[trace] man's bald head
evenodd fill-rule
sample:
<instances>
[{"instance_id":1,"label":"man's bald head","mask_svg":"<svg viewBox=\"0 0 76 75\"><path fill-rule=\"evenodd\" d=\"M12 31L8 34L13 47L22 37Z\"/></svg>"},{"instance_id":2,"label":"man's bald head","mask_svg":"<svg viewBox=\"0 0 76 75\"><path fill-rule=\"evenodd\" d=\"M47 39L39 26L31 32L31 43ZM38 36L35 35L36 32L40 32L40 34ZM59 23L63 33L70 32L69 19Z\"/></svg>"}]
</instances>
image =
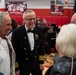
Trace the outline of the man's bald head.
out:
<instances>
[{"instance_id":1,"label":"man's bald head","mask_svg":"<svg viewBox=\"0 0 76 75\"><path fill-rule=\"evenodd\" d=\"M71 23L72 23L76 24L76 13L74 13L71 19Z\"/></svg>"}]
</instances>

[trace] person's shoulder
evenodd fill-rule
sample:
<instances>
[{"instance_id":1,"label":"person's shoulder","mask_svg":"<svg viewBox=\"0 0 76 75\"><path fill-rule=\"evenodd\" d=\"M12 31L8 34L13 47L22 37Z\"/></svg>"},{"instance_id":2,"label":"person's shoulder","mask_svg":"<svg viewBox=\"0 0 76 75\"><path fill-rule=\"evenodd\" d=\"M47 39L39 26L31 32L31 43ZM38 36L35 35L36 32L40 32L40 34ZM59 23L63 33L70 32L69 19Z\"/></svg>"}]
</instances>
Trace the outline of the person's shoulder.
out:
<instances>
[{"instance_id":1,"label":"person's shoulder","mask_svg":"<svg viewBox=\"0 0 76 75\"><path fill-rule=\"evenodd\" d=\"M0 72L0 75L4 75L4 74Z\"/></svg>"},{"instance_id":2,"label":"person's shoulder","mask_svg":"<svg viewBox=\"0 0 76 75\"><path fill-rule=\"evenodd\" d=\"M64 61L60 61L56 63L55 63L52 67L53 72L57 72L63 74L64 75L68 75L68 74L70 71L70 64L71 66L70 62Z\"/></svg>"},{"instance_id":3,"label":"person's shoulder","mask_svg":"<svg viewBox=\"0 0 76 75\"><path fill-rule=\"evenodd\" d=\"M13 32L18 32L23 31L24 28L25 30L25 26L23 25L19 27L14 30Z\"/></svg>"},{"instance_id":4,"label":"person's shoulder","mask_svg":"<svg viewBox=\"0 0 76 75\"><path fill-rule=\"evenodd\" d=\"M36 26L35 29L40 31L43 30L42 27L38 26Z\"/></svg>"}]
</instances>

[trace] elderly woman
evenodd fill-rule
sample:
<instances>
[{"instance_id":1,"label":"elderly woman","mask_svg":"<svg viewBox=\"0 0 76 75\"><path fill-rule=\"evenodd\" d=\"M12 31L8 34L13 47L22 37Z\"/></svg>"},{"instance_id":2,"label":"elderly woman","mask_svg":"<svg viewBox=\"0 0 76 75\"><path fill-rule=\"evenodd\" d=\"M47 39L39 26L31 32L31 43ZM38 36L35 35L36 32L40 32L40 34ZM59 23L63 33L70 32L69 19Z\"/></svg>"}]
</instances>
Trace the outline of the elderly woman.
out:
<instances>
[{"instance_id":1,"label":"elderly woman","mask_svg":"<svg viewBox=\"0 0 76 75\"><path fill-rule=\"evenodd\" d=\"M76 68L76 25L74 24L70 24L62 26L60 31L56 39L56 50L58 51L59 57L59 58L55 60L55 62L48 70L45 75L76 75L76 70L75 72Z\"/></svg>"}]
</instances>

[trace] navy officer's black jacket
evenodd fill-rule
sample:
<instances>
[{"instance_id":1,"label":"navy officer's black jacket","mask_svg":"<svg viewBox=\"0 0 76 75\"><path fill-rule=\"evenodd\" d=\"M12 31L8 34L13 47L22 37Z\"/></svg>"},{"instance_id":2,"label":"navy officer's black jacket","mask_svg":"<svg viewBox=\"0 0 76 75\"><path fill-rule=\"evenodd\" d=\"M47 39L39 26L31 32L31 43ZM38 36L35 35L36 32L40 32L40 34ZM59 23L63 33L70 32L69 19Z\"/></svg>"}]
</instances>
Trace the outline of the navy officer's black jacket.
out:
<instances>
[{"instance_id":1,"label":"navy officer's black jacket","mask_svg":"<svg viewBox=\"0 0 76 75\"><path fill-rule=\"evenodd\" d=\"M20 27L13 31L12 38L12 44L14 48L16 55L16 70L21 70L23 73L24 74L26 70L27 70L32 67L32 62L34 67L36 65L43 64L44 62L44 50L43 39L42 34L43 36L42 32L42 28L38 26L35 26L34 31L34 38L35 44L34 45L34 49L35 50L31 51L29 42L27 34L27 32L24 25Z\"/></svg>"}]
</instances>

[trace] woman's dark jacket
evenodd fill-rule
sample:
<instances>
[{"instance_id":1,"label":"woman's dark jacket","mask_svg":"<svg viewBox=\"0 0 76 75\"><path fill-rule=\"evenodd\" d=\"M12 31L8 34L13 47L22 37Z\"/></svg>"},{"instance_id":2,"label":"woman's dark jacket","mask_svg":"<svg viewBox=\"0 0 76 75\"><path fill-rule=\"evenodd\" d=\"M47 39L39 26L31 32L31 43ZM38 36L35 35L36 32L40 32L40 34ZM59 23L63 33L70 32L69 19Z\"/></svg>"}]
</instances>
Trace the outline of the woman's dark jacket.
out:
<instances>
[{"instance_id":1,"label":"woman's dark jacket","mask_svg":"<svg viewBox=\"0 0 76 75\"><path fill-rule=\"evenodd\" d=\"M57 59L56 60L54 64L54 65L51 66L47 71L45 75L70 75L71 67L71 65L72 59L67 57L61 57ZM74 61L73 64L73 70L72 75L76 75L76 58L74 58L73 61Z\"/></svg>"}]
</instances>

